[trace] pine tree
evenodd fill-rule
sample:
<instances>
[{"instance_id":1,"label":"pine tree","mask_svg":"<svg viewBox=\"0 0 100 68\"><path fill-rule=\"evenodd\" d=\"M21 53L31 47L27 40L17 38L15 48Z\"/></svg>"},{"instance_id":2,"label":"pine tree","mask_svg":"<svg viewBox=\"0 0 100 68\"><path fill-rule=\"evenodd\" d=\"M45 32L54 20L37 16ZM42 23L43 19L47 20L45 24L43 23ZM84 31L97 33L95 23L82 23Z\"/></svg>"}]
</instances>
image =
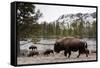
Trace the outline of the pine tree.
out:
<instances>
[{"instance_id":1,"label":"pine tree","mask_svg":"<svg viewBox=\"0 0 100 68\"><path fill-rule=\"evenodd\" d=\"M20 53L20 50L19 41L24 38L30 37L33 33L33 30L32 32L34 24L36 24L38 19L42 16L42 13L40 13L39 9L36 13L35 10L35 6L33 4L23 3L17 3L16 7L17 5L17 23L16 21L17 27L17 50L18 48L17 52L18 50L17 54L19 57Z\"/></svg>"}]
</instances>

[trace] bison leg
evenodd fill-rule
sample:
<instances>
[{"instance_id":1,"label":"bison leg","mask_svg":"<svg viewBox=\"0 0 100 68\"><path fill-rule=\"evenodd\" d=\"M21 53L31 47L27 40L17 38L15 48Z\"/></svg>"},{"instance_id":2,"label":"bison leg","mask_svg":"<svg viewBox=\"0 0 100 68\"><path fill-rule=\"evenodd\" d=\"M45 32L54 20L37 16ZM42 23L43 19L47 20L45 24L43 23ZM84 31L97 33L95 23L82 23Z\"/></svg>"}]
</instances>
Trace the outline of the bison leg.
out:
<instances>
[{"instance_id":1,"label":"bison leg","mask_svg":"<svg viewBox=\"0 0 100 68\"><path fill-rule=\"evenodd\" d=\"M52 53L53 54L54 54L53 50Z\"/></svg>"},{"instance_id":2,"label":"bison leg","mask_svg":"<svg viewBox=\"0 0 100 68\"><path fill-rule=\"evenodd\" d=\"M67 52L69 53L68 59L69 57L70 59L71 51Z\"/></svg>"},{"instance_id":3,"label":"bison leg","mask_svg":"<svg viewBox=\"0 0 100 68\"><path fill-rule=\"evenodd\" d=\"M67 51L65 49L64 54L64 56L67 56Z\"/></svg>"},{"instance_id":4,"label":"bison leg","mask_svg":"<svg viewBox=\"0 0 100 68\"><path fill-rule=\"evenodd\" d=\"M79 58L80 54L76 57Z\"/></svg>"},{"instance_id":5,"label":"bison leg","mask_svg":"<svg viewBox=\"0 0 100 68\"><path fill-rule=\"evenodd\" d=\"M33 47L32 50L33 52Z\"/></svg>"},{"instance_id":6,"label":"bison leg","mask_svg":"<svg viewBox=\"0 0 100 68\"><path fill-rule=\"evenodd\" d=\"M86 52L86 57L88 57L88 54Z\"/></svg>"},{"instance_id":7,"label":"bison leg","mask_svg":"<svg viewBox=\"0 0 100 68\"><path fill-rule=\"evenodd\" d=\"M52 52L52 53L54 57L54 52Z\"/></svg>"},{"instance_id":8,"label":"bison leg","mask_svg":"<svg viewBox=\"0 0 100 68\"><path fill-rule=\"evenodd\" d=\"M85 53L86 53L86 57L88 57L89 51L90 50L86 50Z\"/></svg>"},{"instance_id":9,"label":"bison leg","mask_svg":"<svg viewBox=\"0 0 100 68\"><path fill-rule=\"evenodd\" d=\"M79 53L77 57L78 59L80 55L80 50L79 49Z\"/></svg>"},{"instance_id":10,"label":"bison leg","mask_svg":"<svg viewBox=\"0 0 100 68\"><path fill-rule=\"evenodd\" d=\"M35 54L38 56L38 53Z\"/></svg>"}]
</instances>

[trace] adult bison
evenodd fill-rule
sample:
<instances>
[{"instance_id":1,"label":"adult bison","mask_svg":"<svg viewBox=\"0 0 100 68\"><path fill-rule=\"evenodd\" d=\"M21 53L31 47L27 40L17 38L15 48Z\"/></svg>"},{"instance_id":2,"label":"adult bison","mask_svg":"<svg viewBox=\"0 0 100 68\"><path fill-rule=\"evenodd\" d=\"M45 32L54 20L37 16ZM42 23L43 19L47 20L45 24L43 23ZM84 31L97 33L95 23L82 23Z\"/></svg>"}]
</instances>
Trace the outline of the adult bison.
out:
<instances>
[{"instance_id":1,"label":"adult bison","mask_svg":"<svg viewBox=\"0 0 100 68\"><path fill-rule=\"evenodd\" d=\"M67 52L69 54L68 57L69 58L71 54L71 51L78 51L79 53L77 57L81 56L80 55L80 54L85 53L87 58L88 56L88 52L86 51L88 51L87 47L87 43L85 41L81 41L80 39L72 37L67 37L57 40L55 44L54 45L54 51L58 53L63 50L64 50L64 55L67 56Z\"/></svg>"}]
</instances>

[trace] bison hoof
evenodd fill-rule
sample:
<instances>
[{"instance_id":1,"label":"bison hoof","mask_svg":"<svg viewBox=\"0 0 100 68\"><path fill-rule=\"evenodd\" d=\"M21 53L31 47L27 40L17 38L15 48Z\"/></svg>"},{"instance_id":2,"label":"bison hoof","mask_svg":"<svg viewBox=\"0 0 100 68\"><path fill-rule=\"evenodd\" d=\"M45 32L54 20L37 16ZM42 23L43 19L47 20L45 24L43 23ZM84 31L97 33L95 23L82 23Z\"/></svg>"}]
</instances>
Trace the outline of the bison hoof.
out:
<instances>
[{"instance_id":1,"label":"bison hoof","mask_svg":"<svg viewBox=\"0 0 100 68\"><path fill-rule=\"evenodd\" d=\"M88 55L85 56L88 57Z\"/></svg>"},{"instance_id":2,"label":"bison hoof","mask_svg":"<svg viewBox=\"0 0 100 68\"><path fill-rule=\"evenodd\" d=\"M70 56L67 57L70 58Z\"/></svg>"},{"instance_id":3,"label":"bison hoof","mask_svg":"<svg viewBox=\"0 0 100 68\"><path fill-rule=\"evenodd\" d=\"M79 56L76 57L79 58Z\"/></svg>"}]
</instances>

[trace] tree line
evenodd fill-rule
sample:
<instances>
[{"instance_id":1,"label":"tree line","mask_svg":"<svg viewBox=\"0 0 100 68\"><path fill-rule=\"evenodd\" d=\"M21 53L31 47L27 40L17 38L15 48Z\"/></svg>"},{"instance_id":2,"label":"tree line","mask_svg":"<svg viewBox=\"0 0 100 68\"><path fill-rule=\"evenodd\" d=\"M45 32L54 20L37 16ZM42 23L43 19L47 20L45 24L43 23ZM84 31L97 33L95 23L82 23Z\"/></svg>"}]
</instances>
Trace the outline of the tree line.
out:
<instances>
[{"instance_id":1,"label":"tree line","mask_svg":"<svg viewBox=\"0 0 100 68\"><path fill-rule=\"evenodd\" d=\"M51 23L46 22L42 22L42 24L37 24L40 25L40 29L38 30L37 28L37 32L38 31L42 33L37 33L37 35L40 34L40 36L47 37L47 38L50 37L57 37L72 36L79 36L81 38L95 38L96 36L96 21L91 22L77 21L73 21L75 22L68 24L70 23L66 23L66 26L63 22L59 22L55 21L57 22L49 22Z\"/></svg>"}]
</instances>

